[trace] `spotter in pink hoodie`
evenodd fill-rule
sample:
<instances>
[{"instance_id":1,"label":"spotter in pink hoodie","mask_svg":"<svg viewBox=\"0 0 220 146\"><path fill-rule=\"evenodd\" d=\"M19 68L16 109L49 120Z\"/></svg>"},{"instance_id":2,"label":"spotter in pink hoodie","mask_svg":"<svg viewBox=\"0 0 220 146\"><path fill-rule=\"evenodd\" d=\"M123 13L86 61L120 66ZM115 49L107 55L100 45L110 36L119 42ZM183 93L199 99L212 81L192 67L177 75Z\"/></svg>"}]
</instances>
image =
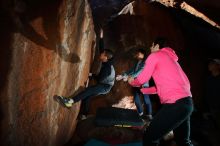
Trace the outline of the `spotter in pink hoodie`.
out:
<instances>
[{"instance_id":1,"label":"spotter in pink hoodie","mask_svg":"<svg viewBox=\"0 0 220 146\"><path fill-rule=\"evenodd\" d=\"M150 54L148 58L146 59L144 68L134 81L130 83L133 86L139 86L148 81L151 77L152 76L156 85L156 89L155 87L151 87L151 91L149 92L157 92L160 98L160 100L162 104L169 103L174 103L179 99L186 97L191 96L190 85L189 81L187 77L178 63L178 58L174 51L170 48L163 48L158 51ZM143 93L145 89L142 89Z\"/></svg>"}]
</instances>

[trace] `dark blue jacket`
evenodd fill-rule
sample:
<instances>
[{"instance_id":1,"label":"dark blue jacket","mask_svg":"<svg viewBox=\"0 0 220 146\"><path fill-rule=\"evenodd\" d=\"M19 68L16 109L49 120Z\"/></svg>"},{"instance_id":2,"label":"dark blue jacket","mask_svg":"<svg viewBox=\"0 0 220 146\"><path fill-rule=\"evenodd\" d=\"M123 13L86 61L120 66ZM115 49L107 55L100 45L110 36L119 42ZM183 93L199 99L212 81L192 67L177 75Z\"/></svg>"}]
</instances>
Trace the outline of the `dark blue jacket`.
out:
<instances>
[{"instance_id":1,"label":"dark blue jacket","mask_svg":"<svg viewBox=\"0 0 220 146\"><path fill-rule=\"evenodd\" d=\"M115 77L115 70L113 64L113 59L111 59L106 62L102 62L102 64L101 69L98 75L96 76L95 77L98 82L98 83L107 84L112 86L114 85ZM99 44L100 52L101 54L104 50L104 44L103 39L100 39Z\"/></svg>"},{"instance_id":2,"label":"dark blue jacket","mask_svg":"<svg viewBox=\"0 0 220 146\"><path fill-rule=\"evenodd\" d=\"M115 71L113 66L111 62L109 61L107 62L103 62L101 68L101 69L97 77L97 80L99 83L106 84L113 86L114 85L115 77Z\"/></svg>"},{"instance_id":3,"label":"dark blue jacket","mask_svg":"<svg viewBox=\"0 0 220 146\"><path fill-rule=\"evenodd\" d=\"M142 71L144 67L145 63L145 61L141 61L139 64L138 61L137 61L134 66L127 71L122 74L124 76L133 76L131 77L136 78ZM149 83L147 82L145 83L144 83L143 87L149 87Z\"/></svg>"}]
</instances>

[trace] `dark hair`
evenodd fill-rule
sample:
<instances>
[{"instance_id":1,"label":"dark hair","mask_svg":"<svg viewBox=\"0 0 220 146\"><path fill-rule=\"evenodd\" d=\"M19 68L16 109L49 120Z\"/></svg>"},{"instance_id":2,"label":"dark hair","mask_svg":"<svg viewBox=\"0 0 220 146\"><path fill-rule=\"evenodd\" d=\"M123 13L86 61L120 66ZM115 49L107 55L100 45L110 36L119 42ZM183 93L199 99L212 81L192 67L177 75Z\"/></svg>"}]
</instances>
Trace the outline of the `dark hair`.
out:
<instances>
[{"instance_id":1,"label":"dark hair","mask_svg":"<svg viewBox=\"0 0 220 146\"><path fill-rule=\"evenodd\" d=\"M139 52L143 54L144 56L143 60L145 60L147 56L146 50L145 50L141 48L138 49L134 52L138 53L139 53Z\"/></svg>"},{"instance_id":2,"label":"dark hair","mask_svg":"<svg viewBox=\"0 0 220 146\"><path fill-rule=\"evenodd\" d=\"M158 44L159 45L159 49L164 48L166 44L166 39L163 37L157 37L154 42L154 45Z\"/></svg>"},{"instance_id":3,"label":"dark hair","mask_svg":"<svg viewBox=\"0 0 220 146\"><path fill-rule=\"evenodd\" d=\"M103 51L107 57L108 59L108 60L113 58L114 55L112 50L107 49L103 49L105 50Z\"/></svg>"}]
</instances>

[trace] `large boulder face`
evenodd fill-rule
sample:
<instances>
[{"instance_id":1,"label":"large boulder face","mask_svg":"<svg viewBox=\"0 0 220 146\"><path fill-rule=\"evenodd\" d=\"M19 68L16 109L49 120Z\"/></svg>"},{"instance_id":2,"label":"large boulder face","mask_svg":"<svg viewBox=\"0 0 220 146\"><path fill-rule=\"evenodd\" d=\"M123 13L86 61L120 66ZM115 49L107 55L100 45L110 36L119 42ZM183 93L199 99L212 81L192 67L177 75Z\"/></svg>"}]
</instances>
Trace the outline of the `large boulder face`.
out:
<instances>
[{"instance_id":1,"label":"large boulder face","mask_svg":"<svg viewBox=\"0 0 220 146\"><path fill-rule=\"evenodd\" d=\"M88 0L92 9L92 11L94 18L95 23L97 27L96 28L103 25L104 24L108 23L108 22L107 18L108 20L112 15L116 14L125 6L130 2L133 0L119 0L121 1L115 0L104 0L106 1L100 0ZM97 29L96 30L97 32Z\"/></svg>"},{"instance_id":2,"label":"large boulder face","mask_svg":"<svg viewBox=\"0 0 220 146\"><path fill-rule=\"evenodd\" d=\"M1 1L1 25L0 48L1 60L0 66L1 74L0 98L1 145L21 145L48 146L63 145L73 134L77 122L76 120L80 107L80 103L76 104L70 109L62 107L59 103L54 100L54 95L59 95L68 96L79 90L83 87L88 75L91 62L94 55L95 36L90 8L86 0L62 0L48 1L39 0L17 1Z\"/></svg>"},{"instance_id":3,"label":"large boulder face","mask_svg":"<svg viewBox=\"0 0 220 146\"><path fill-rule=\"evenodd\" d=\"M218 0L205 0L201 1L197 0L187 0L187 4L188 3L197 9L204 14L218 23L219 26L220 24L220 12L219 14L220 10L219 12L220 6L220 4Z\"/></svg>"}]
</instances>

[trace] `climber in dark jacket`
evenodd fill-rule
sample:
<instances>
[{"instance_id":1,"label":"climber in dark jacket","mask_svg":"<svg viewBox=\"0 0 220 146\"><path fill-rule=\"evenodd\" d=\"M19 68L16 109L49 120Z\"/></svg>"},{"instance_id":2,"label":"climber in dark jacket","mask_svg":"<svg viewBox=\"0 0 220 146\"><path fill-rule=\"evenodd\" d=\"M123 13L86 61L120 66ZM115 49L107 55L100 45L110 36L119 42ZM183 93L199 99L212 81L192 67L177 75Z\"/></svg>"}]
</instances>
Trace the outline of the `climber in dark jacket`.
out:
<instances>
[{"instance_id":1,"label":"climber in dark jacket","mask_svg":"<svg viewBox=\"0 0 220 146\"><path fill-rule=\"evenodd\" d=\"M114 84L115 78L115 72L112 62L113 64L113 53L111 50L105 49L104 50L103 32L101 29L99 45L100 49L100 56L99 58L102 63L101 69L98 75L90 74L89 76L97 80L97 84L89 87L75 96L70 98L59 96L57 96L60 101L67 107L70 108L75 103L82 100L87 100L88 102L91 97L103 94L105 94L109 93L111 89ZM84 114L87 114L88 112L88 103L85 105L87 105L84 110Z\"/></svg>"},{"instance_id":2,"label":"climber in dark jacket","mask_svg":"<svg viewBox=\"0 0 220 146\"><path fill-rule=\"evenodd\" d=\"M101 32L99 44L100 51L101 53L100 52L100 56L99 58L102 63L101 69L98 75L90 74L90 76L91 76L96 80L97 80L98 83L102 84L106 84L112 86L114 85L115 77L115 71L113 65L113 53L112 51L108 49L104 49L104 44L102 32Z\"/></svg>"}]
</instances>

